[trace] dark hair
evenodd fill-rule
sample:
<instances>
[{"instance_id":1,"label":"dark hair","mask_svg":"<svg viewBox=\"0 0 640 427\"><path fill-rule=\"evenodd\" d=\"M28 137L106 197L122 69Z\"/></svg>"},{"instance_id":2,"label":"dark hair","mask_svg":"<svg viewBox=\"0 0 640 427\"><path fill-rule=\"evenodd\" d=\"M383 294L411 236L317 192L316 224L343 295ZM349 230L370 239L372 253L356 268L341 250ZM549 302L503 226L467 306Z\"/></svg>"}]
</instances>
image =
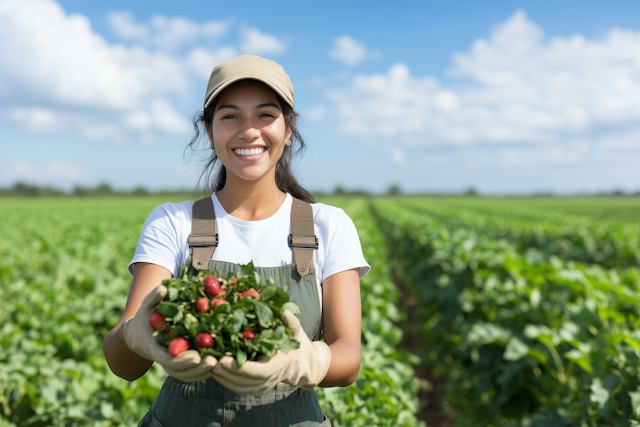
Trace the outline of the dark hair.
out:
<instances>
[{"instance_id":1,"label":"dark hair","mask_svg":"<svg viewBox=\"0 0 640 427\"><path fill-rule=\"evenodd\" d=\"M275 178L278 189L306 202L315 203L314 197L299 184L292 171L292 161L295 156L302 153L306 147L304 140L296 125L299 114L291 107L276 93L284 118L287 129L291 129L292 133L290 146L285 145L283 153L276 165L276 173ZM195 134L185 149L185 153L189 149L194 152L211 150L211 154L203 160L204 166L198 182L198 188L204 179L205 185L213 191L219 191L224 188L226 181L226 167L220 163L217 154L211 148L208 134L205 124L211 123L219 95L204 110L195 114L192 118ZM198 147L202 142L204 146L203 150Z\"/></svg>"}]
</instances>

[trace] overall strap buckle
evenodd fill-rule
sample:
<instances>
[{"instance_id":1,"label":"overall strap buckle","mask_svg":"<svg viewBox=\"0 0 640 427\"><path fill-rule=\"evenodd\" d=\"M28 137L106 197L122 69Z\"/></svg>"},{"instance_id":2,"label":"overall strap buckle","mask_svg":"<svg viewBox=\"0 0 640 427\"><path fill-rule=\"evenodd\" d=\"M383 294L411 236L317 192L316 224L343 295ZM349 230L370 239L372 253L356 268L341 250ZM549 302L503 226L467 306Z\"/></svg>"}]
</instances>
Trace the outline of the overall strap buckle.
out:
<instances>
[{"instance_id":1,"label":"overall strap buckle","mask_svg":"<svg viewBox=\"0 0 640 427\"><path fill-rule=\"evenodd\" d=\"M187 240L187 243L190 248L197 247L201 247L218 246L219 242L218 234L190 234Z\"/></svg>"},{"instance_id":2,"label":"overall strap buckle","mask_svg":"<svg viewBox=\"0 0 640 427\"><path fill-rule=\"evenodd\" d=\"M296 248L315 249L317 250L319 246L319 242L316 235L302 234L297 234L291 233L288 238L288 243L290 247Z\"/></svg>"},{"instance_id":3,"label":"overall strap buckle","mask_svg":"<svg viewBox=\"0 0 640 427\"><path fill-rule=\"evenodd\" d=\"M197 270L202 270L206 269L219 243L216 227L215 211L211 197L207 197L195 202L192 209L192 224L191 233L187 239L187 243L192 252L192 267Z\"/></svg>"}]
</instances>

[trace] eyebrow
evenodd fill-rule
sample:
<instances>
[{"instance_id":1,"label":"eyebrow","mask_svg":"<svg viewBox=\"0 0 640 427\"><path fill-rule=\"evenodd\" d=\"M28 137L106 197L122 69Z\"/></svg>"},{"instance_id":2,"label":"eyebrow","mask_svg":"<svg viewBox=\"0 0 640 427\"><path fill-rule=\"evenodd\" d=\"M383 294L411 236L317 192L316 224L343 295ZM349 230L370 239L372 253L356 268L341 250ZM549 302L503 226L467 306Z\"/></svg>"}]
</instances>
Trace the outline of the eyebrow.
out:
<instances>
[{"instance_id":1,"label":"eyebrow","mask_svg":"<svg viewBox=\"0 0 640 427\"><path fill-rule=\"evenodd\" d=\"M237 110L241 109L238 106L230 104L226 104L228 105L221 105L215 110L218 111L225 108ZM256 108L274 107L279 109L281 108L277 105L273 103L265 103L258 105Z\"/></svg>"}]
</instances>

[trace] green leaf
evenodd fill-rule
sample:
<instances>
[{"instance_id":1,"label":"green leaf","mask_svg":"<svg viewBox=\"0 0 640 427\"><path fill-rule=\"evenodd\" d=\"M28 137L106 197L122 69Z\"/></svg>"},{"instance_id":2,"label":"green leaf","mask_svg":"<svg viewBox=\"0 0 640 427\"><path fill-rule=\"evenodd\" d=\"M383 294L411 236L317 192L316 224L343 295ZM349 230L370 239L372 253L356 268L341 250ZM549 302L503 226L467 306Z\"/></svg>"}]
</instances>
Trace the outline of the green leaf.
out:
<instances>
[{"instance_id":1,"label":"green leaf","mask_svg":"<svg viewBox=\"0 0 640 427\"><path fill-rule=\"evenodd\" d=\"M262 280L261 276L256 271L253 272L255 280L257 286L261 286L262 284Z\"/></svg>"},{"instance_id":2,"label":"green leaf","mask_svg":"<svg viewBox=\"0 0 640 427\"><path fill-rule=\"evenodd\" d=\"M291 302L287 302L283 304L282 309L287 309L293 313L291 314L300 314L300 310L298 306L295 303Z\"/></svg>"},{"instance_id":3,"label":"green leaf","mask_svg":"<svg viewBox=\"0 0 640 427\"><path fill-rule=\"evenodd\" d=\"M184 308L181 304L178 308L178 310L177 314L173 317L173 321L175 322L179 322L183 319L184 315Z\"/></svg>"},{"instance_id":4,"label":"green leaf","mask_svg":"<svg viewBox=\"0 0 640 427\"><path fill-rule=\"evenodd\" d=\"M497 342L503 344L507 342L511 335L511 332L496 324L480 322L473 325L467 337L469 343L481 345Z\"/></svg>"},{"instance_id":5,"label":"green leaf","mask_svg":"<svg viewBox=\"0 0 640 427\"><path fill-rule=\"evenodd\" d=\"M546 365L548 361L548 357L546 353L540 351L532 348L530 348L527 354L536 360L540 363L544 365Z\"/></svg>"},{"instance_id":6,"label":"green leaf","mask_svg":"<svg viewBox=\"0 0 640 427\"><path fill-rule=\"evenodd\" d=\"M102 414L106 419L110 419L113 415L114 413L114 409L112 404L108 402L101 402L100 409L100 410Z\"/></svg>"},{"instance_id":7,"label":"green leaf","mask_svg":"<svg viewBox=\"0 0 640 427\"><path fill-rule=\"evenodd\" d=\"M583 369L586 373L591 374L593 373L593 367L592 369L590 358L582 353L576 349L572 349L564 354L567 359L571 360Z\"/></svg>"},{"instance_id":8,"label":"green leaf","mask_svg":"<svg viewBox=\"0 0 640 427\"><path fill-rule=\"evenodd\" d=\"M230 313L231 307L231 305L229 304L221 304L215 308L212 313L215 315L227 313Z\"/></svg>"},{"instance_id":9,"label":"green leaf","mask_svg":"<svg viewBox=\"0 0 640 427\"><path fill-rule=\"evenodd\" d=\"M626 343L640 351L640 341L628 335L625 335L624 338L623 338Z\"/></svg>"},{"instance_id":10,"label":"green leaf","mask_svg":"<svg viewBox=\"0 0 640 427\"><path fill-rule=\"evenodd\" d=\"M240 368L243 366L247 359L247 354L242 349L238 349L237 351L236 358L237 364Z\"/></svg>"},{"instance_id":11,"label":"green leaf","mask_svg":"<svg viewBox=\"0 0 640 427\"><path fill-rule=\"evenodd\" d=\"M529 347L519 339L513 335L507 343L505 352L503 356L504 359L510 361L516 361L527 355L529 352Z\"/></svg>"},{"instance_id":12,"label":"green leaf","mask_svg":"<svg viewBox=\"0 0 640 427\"><path fill-rule=\"evenodd\" d=\"M636 391L630 392L629 391L629 396L631 400L631 404L633 411L636 416L640 416L640 390L636 388Z\"/></svg>"},{"instance_id":13,"label":"green leaf","mask_svg":"<svg viewBox=\"0 0 640 427\"><path fill-rule=\"evenodd\" d=\"M238 308L234 310L232 320L232 328L234 333L238 333L242 328L242 327L247 321L243 310Z\"/></svg>"},{"instance_id":14,"label":"green leaf","mask_svg":"<svg viewBox=\"0 0 640 427\"><path fill-rule=\"evenodd\" d=\"M590 399L596 406L598 410L603 408L605 404L608 400L611 393L604 387L602 382L599 378L595 378L592 383L590 388L591 390Z\"/></svg>"},{"instance_id":15,"label":"green leaf","mask_svg":"<svg viewBox=\"0 0 640 427\"><path fill-rule=\"evenodd\" d=\"M245 274L246 275L247 275L251 274L254 270L254 266L252 260L251 262L245 265L240 265L240 266Z\"/></svg>"},{"instance_id":16,"label":"green leaf","mask_svg":"<svg viewBox=\"0 0 640 427\"><path fill-rule=\"evenodd\" d=\"M280 347L280 350L285 353L287 353L292 350L298 349L300 346L300 342L292 338L288 338Z\"/></svg>"},{"instance_id":17,"label":"green leaf","mask_svg":"<svg viewBox=\"0 0 640 427\"><path fill-rule=\"evenodd\" d=\"M161 303L156 307L156 311L157 311L161 314L166 317L170 317L172 318L176 316L180 310L180 305L176 303L166 301Z\"/></svg>"},{"instance_id":18,"label":"green leaf","mask_svg":"<svg viewBox=\"0 0 640 427\"><path fill-rule=\"evenodd\" d=\"M173 325L175 326L171 326L169 330L172 331L172 338L178 337L181 336L185 336L187 333L186 329L181 325Z\"/></svg>"},{"instance_id":19,"label":"green leaf","mask_svg":"<svg viewBox=\"0 0 640 427\"><path fill-rule=\"evenodd\" d=\"M524 331L524 335L530 338L535 339L541 336L545 336L549 338L551 337L551 330L547 326L543 325L536 325L530 324L525 327Z\"/></svg>"},{"instance_id":20,"label":"green leaf","mask_svg":"<svg viewBox=\"0 0 640 427\"><path fill-rule=\"evenodd\" d=\"M259 301L254 301L255 306L258 319L260 326L264 328L268 328L273 320L273 313L270 307L263 303Z\"/></svg>"}]
</instances>

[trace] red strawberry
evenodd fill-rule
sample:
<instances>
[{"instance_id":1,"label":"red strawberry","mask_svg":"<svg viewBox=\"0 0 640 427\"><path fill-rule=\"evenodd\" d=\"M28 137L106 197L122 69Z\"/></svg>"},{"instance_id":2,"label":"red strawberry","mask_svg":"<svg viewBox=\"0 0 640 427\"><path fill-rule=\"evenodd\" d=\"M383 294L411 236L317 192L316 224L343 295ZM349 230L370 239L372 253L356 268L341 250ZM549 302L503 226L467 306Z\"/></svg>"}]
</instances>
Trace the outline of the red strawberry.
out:
<instances>
[{"instance_id":1,"label":"red strawberry","mask_svg":"<svg viewBox=\"0 0 640 427\"><path fill-rule=\"evenodd\" d=\"M231 284L233 285L237 284L237 278L235 277L234 276L231 280Z\"/></svg>"},{"instance_id":2,"label":"red strawberry","mask_svg":"<svg viewBox=\"0 0 640 427\"><path fill-rule=\"evenodd\" d=\"M203 313L205 313L209 311L209 299L205 297L202 297L197 301L195 305L196 309L197 310Z\"/></svg>"},{"instance_id":3,"label":"red strawberry","mask_svg":"<svg viewBox=\"0 0 640 427\"><path fill-rule=\"evenodd\" d=\"M217 298L213 301L213 305L214 309L223 304L227 304L229 303L225 300L221 298Z\"/></svg>"},{"instance_id":4,"label":"red strawberry","mask_svg":"<svg viewBox=\"0 0 640 427\"><path fill-rule=\"evenodd\" d=\"M247 297L251 296L256 298L254 299L260 299L260 294L256 290L252 288L242 293L241 297Z\"/></svg>"},{"instance_id":5,"label":"red strawberry","mask_svg":"<svg viewBox=\"0 0 640 427\"><path fill-rule=\"evenodd\" d=\"M170 342L168 348L169 354L174 357L175 357L188 349L189 345L187 340L181 337L177 337Z\"/></svg>"},{"instance_id":6,"label":"red strawberry","mask_svg":"<svg viewBox=\"0 0 640 427\"><path fill-rule=\"evenodd\" d=\"M251 331L247 330L245 330L243 334L245 338L249 340L253 340L255 336L255 333Z\"/></svg>"},{"instance_id":7,"label":"red strawberry","mask_svg":"<svg viewBox=\"0 0 640 427\"><path fill-rule=\"evenodd\" d=\"M213 338L211 334L206 332L201 332L203 333L198 334L196 338L196 346L199 348L212 348L213 344Z\"/></svg>"},{"instance_id":8,"label":"red strawberry","mask_svg":"<svg viewBox=\"0 0 640 427\"><path fill-rule=\"evenodd\" d=\"M203 280L205 291L205 293L211 296L216 296L221 294L225 292L221 289L220 282L213 276L208 276Z\"/></svg>"},{"instance_id":9,"label":"red strawberry","mask_svg":"<svg viewBox=\"0 0 640 427\"><path fill-rule=\"evenodd\" d=\"M149 321L149 323L151 327L155 330L161 330L165 326L166 322L165 318L159 312L155 312L150 316Z\"/></svg>"}]
</instances>

